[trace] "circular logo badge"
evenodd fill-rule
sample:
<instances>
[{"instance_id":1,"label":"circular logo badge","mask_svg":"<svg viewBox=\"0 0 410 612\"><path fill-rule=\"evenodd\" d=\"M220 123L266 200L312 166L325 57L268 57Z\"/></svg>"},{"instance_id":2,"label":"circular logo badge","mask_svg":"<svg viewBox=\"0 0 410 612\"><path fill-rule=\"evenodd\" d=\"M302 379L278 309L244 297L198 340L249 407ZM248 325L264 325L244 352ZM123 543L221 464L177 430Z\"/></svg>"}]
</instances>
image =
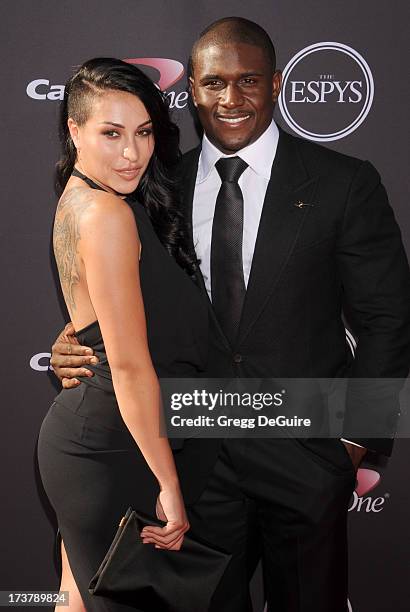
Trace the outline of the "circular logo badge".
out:
<instances>
[{"instance_id":1,"label":"circular logo badge","mask_svg":"<svg viewBox=\"0 0 410 612\"><path fill-rule=\"evenodd\" d=\"M321 42L310 45L298 52L288 63L283 72L283 81L279 104L282 115L288 125L298 134L310 140L326 142L341 139L355 131L367 116L372 105L374 94L374 80L369 66L361 54L349 46L336 42Z\"/></svg>"}]
</instances>

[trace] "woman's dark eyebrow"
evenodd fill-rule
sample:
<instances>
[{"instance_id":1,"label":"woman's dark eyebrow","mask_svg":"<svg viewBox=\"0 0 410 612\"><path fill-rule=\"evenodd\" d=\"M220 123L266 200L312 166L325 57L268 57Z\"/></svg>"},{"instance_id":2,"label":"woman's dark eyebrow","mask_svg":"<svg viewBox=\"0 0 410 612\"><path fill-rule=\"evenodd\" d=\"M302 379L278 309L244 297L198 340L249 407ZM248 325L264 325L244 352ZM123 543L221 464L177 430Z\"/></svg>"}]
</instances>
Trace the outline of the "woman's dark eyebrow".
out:
<instances>
[{"instance_id":1,"label":"woman's dark eyebrow","mask_svg":"<svg viewBox=\"0 0 410 612\"><path fill-rule=\"evenodd\" d=\"M104 122L100 122L100 124L105 125L110 125L116 127L125 129L124 128L126 127L123 125L115 122L109 121L102 121ZM152 121L150 118L138 126L138 129L150 123L152 123Z\"/></svg>"},{"instance_id":2,"label":"woman's dark eyebrow","mask_svg":"<svg viewBox=\"0 0 410 612\"><path fill-rule=\"evenodd\" d=\"M121 124L110 121L104 121L99 123L99 124L104 125L110 125L116 127L122 128L126 127Z\"/></svg>"}]
</instances>

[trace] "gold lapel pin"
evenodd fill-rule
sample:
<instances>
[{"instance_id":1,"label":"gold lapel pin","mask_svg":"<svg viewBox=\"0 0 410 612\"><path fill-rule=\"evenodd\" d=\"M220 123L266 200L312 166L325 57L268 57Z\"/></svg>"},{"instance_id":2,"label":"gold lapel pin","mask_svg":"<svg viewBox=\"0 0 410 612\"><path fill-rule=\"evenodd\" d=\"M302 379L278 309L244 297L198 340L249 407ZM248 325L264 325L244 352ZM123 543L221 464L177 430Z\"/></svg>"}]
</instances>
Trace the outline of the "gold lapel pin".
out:
<instances>
[{"instance_id":1,"label":"gold lapel pin","mask_svg":"<svg viewBox=\"0 0 410 612\"><path fill-rule=\"evenodd\" d=\"M294 203L294 207L295 206L299 208L307 207L314 207L314 204L310 203L306 203L299 200L299 201Z\"/></svg>"}]
</instances>

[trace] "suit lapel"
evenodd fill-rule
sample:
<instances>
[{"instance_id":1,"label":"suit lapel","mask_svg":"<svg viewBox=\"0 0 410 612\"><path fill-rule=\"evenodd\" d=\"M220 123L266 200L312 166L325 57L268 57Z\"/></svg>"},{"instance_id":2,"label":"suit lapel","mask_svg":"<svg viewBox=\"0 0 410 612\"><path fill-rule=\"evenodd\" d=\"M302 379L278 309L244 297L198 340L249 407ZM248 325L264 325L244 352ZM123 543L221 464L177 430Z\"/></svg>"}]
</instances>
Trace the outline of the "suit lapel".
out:
<instances>
[{"instance_id":1,"label":"suit lapel","mask_svg":"<svg viewBox=\"0 0 410 612\"><path fill-rule=\"evenodd\" d=\"M183 204L189 231L189 238L191 246L194 247L193 238L192 213L193 209L193 202L196 179L201 148L199 146L185 154L182 159L182 177L181 186L183 194Z\"/></svg>"},{"instance_id":2,"label":"suit lapel","mask_svg":"<svg viewBox=\"0 0 410 612\"><path fill-rule=\"evenodd\" d=\"M311 209L308 205L296 206L297 202L310 203L318 180L309 176L301 160L296 140L280 129L280 136L262 211L248 285L240 325L237 345L243 342L275 288L294 247L305 218Z\"/></svg>"}]
</instances>

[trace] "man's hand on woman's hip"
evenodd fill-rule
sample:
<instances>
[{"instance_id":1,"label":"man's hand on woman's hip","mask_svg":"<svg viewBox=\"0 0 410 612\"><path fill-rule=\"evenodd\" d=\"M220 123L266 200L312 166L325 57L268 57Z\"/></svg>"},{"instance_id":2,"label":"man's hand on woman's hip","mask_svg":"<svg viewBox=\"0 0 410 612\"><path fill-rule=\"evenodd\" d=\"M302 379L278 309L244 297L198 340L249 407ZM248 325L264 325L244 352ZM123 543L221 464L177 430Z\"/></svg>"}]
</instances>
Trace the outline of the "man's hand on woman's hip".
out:
<instances>
[{"instance_id":1,"label":"man's hand on woman's hip","mask_svg":"<svg viewBox=\"0 0 410 612\"><path fill-rule=\"evenodd\" d=\"M75 377L80 376L87 376L92 377L94 373L83 366L89 364L98 364L98 358L93 355L93 351L90 347L80 346L76 337L73 324L70 321L59 335L52 346L52 353L50 362L56 375L61 381L64 388L68 389L78 386L81 382Z\"/></svg>"}]
</instances>

